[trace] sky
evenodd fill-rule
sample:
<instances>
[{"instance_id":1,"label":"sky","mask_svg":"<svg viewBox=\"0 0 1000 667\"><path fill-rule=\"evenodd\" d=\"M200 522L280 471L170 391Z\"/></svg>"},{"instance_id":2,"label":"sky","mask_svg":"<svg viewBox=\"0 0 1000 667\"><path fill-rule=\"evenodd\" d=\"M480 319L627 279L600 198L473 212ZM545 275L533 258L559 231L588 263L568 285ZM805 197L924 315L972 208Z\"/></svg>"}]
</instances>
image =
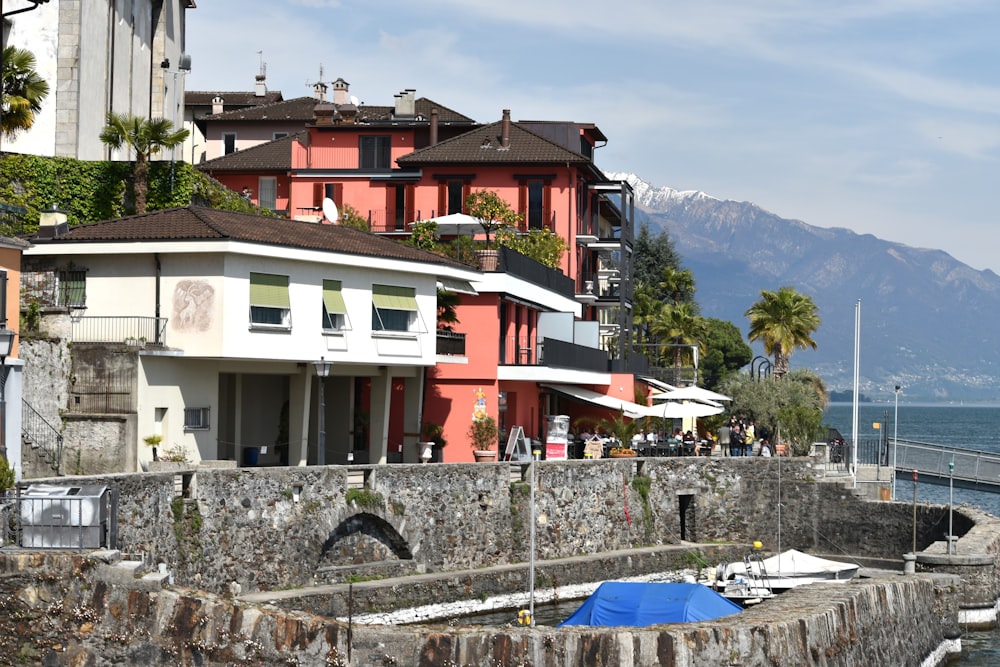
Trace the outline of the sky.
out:
<instances>
[{"instance_id":1,"label":"sky","mask_svg":"<svg viewBox=\"0 0 1000 667\"><path fill-rule=\"evenodd\" d=\"M311 83L343 78L361 103L389 106L404 88L484 123L498 121L506 108L515 120L559 120L595 123L609 139L595 154L596 165L607 172L632 172L653 185L705 192L718 198L752 202L773 213L820 227L840 227L917 247L941 249L974 268L1000 272L1000 255L988 241L997 220L1000 142L1000 2L985 0L576 0L421 0L200 0L188 14L186 50L194 60L186 90L250 90L263 61L269 90L280 90L286 99L312 94Z\"/></svg>"}]
</instances>

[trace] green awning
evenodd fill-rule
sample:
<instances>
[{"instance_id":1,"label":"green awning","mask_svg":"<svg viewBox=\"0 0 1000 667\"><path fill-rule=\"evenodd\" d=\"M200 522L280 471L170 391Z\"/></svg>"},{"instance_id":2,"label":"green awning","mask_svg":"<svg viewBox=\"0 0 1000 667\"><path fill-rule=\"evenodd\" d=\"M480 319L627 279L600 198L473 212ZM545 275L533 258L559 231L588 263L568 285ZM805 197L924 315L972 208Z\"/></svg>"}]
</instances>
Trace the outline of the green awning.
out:
<instances>
[{"instance_id":1,"label":"green awning","mask_svg":"<svg viewBox=\"0 0 1000 667\"><path fill-rule=\"evenodd\" d=\"M408 311L417 311L418 309L415 297L415 288L395 286L379 285L375 284L372 288L372 300L375 308Z\"/></svg>"},{"instance_id":2,"label":"green awning","mask_svg":"<svg viewBox=\"0 0 1000 667\"><path fill-rule=\"evenodd\" d=\"M290 308L290 303L288 289L288 276L258 273L250 273L250 305L286 309Z\"/></svg>"},{"instance_id":3,"label":"green awning","mask_svg":"<svg viewBox=\"0 0 1000 667\"><path fill-rule=\"evenodd\" d=\"M347 310L345 304L341 291L341 281L335 280L323 280L323 298L325 307L328 314L346 314Z\"/></svg>"}]
</instances>

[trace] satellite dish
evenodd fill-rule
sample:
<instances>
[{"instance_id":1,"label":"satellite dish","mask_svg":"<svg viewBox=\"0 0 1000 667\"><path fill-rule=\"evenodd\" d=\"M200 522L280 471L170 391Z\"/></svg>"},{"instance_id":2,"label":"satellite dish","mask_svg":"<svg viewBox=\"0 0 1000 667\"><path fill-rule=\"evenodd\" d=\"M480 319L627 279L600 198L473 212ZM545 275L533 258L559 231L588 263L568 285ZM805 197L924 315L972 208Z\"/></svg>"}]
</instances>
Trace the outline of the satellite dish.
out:
<instances>
[{"instance_id":1,"label":"satellite dish","mask_svg":"<svg viewBox=\"0 0 1000 667\"><path fill-rule=\"evenodd\" d=\"M337 223L339 216L337 208L333 200L329 198L324 198L322 204L322 208L325 218L331 223Z\"/></svg>"},{"instance_id":2,"label":"satellite dish","mask_svg":"<svg viewBox=\"0 0 1000 667\"><path fill-rule=\"evenodd\" d=\"M353 105L357 106L360 104L359 100L356 96L352 95L350 97L350 101Z\"/></svg>"}]
</instances>

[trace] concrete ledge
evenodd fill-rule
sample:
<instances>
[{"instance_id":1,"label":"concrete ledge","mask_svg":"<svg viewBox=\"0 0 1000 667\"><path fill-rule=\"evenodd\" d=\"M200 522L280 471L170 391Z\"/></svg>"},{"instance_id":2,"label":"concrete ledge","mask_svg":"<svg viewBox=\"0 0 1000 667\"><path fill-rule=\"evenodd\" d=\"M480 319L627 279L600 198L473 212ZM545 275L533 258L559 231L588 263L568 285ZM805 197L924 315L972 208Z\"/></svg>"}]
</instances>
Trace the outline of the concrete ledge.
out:
<instances>
[{"instance_id":1,"label":"concrete ledge","mask_svg":"<svg viewBox=\"0 0 1000 667\"><path fill-rule=\"evenodd\" d=\"M941 554L935 553L919 552L916 559L918 564L935 566L978 567L988 566L992 567L995 561L994 557L988 554Z\"/></svg>"}]
</instances>

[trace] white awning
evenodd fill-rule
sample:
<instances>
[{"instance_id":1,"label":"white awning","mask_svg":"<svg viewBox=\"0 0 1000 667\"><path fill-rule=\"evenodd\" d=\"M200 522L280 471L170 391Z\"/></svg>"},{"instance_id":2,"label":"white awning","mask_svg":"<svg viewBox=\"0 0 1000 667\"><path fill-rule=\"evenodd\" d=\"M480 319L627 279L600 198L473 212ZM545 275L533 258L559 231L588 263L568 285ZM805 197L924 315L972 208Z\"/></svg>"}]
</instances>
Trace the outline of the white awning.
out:
<instances>
[{"instance_id":1,"label":"white awning","mask_svg":"<svg viewBox=\"0 0 1000 667\"><path fill-rule=\"evenodd\" d=\"M541 383L541 386L555 391L571 398L611 409L624 411L625 416L634 419L644 416L648 408L630 401L616 398L574 385L550 383Z\"/></svg>"},{"instance_id":2,"label":"white awning","mask_svg":"<svg viewBox=\"0 0 1000 667\"><path fill-rule=\"evenodd\" d=\"M437 282L437 288L450 292L473 295L479 294L472 285L467 281L443 276L439 276Z\"/></svg>"},{"instance_id":3,"label":"white awning","mask_svg":"<svg viewBox=\"0 0 1000 667\"><path fill-rule=\"evenodd\" d=\"M640 376L636 378L661 392L666 392L676 390L677 387L651 377L644 376Z\"/></svg>"}]
</instances>

